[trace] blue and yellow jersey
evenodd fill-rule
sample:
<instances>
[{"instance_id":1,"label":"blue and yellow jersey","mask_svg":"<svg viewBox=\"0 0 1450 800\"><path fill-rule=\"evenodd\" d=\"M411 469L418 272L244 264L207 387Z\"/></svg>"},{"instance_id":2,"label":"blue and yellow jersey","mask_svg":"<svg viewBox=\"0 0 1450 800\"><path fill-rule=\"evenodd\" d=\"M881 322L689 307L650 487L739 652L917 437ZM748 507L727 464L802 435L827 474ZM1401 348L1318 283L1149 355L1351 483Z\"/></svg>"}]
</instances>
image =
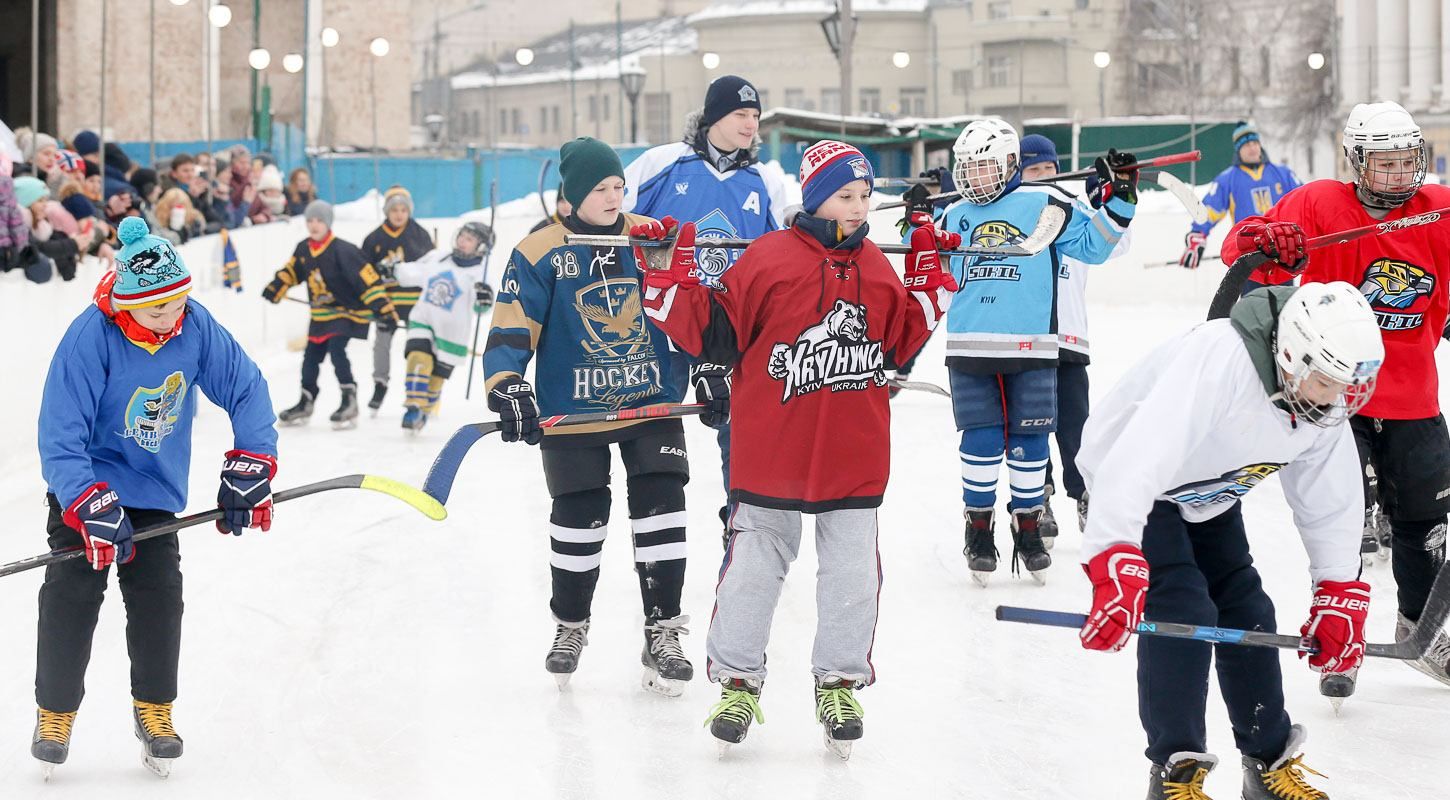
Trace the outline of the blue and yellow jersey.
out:
<instances>
[{"instance_id":1,"label":"blue and yellow jersey","mask_svg":"<svg viewBox=\"0 0 1450 800\"><path fill-rule=\"evenodd\" d=\"M672 391L671 364L666 336L643 313L639 268L632 248L564 244L568 223L552 225L526 237L511 253L496 300L483 361L486 388L490 390L508 376L524 376L530 361L535 361L534 383L541 414L545 416L626 409L680 401L680 396ZM578 426L545 430L550 439L562 434L586 434L623 427L630 423L605 423L599 426ZM622 214L622 227L616 233L650 220L634 214Z\"/></svg>"},{"instance_id":2,"label":"blue and yellow jersey","mask_svg":"<svg viewBox=\"0 0 1450 800\"><path fill-rule=\"evenodd\" d=\"M410 218L403 228L395 230L385 221L365 238L361 247L364 257L385 275L398 264L417 261L435 248L432 238L416 221ZM422 287L411 285L401 285L396 279L390 280L385 277L384 284L389 298L400 315L406 318L412 307L418 303Z\"/></svg>"},{"instance_id":3,"label":"blue and yellow jersey","mask_svg":"<svg viewBox=\"0 0 1450 800\"><path fill-rule=\"evenodd\" d=\"M1248 166L1236 162L1217 176L1202 201L1210 214L1206 222L1192 226L1192 231L1206 235L1217 223L1228 216L1235 223L1246 217L1265 214L1286 194L1302 184L1289 167L1264 160L1259 166Z\"/></svg>"}]
</instances>

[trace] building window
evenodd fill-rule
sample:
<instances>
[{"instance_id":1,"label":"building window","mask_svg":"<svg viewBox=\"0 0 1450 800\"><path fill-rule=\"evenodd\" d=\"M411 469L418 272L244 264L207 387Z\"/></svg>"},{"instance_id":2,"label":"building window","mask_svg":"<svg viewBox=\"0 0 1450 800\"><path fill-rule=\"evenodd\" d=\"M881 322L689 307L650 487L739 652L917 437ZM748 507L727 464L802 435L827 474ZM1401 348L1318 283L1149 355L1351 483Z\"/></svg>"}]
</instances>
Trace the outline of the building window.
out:
<instances>
[{"instance_id":1,"label":"building window","mask_svg":"<svg viewBox=\"0 0 1450 800\"><path fill-rule=\"evenodd\" d=\"M525 132L520 109L516 108L511 110L512 133L516 134L522 134Z\"/></svg>"},{"instance_id":2,"label":"building window","mask_svg":"<svg viewBox=\"0 0 1450 800\"><path fill-rule=\"evenodd\" d=\"M665 92L644 93L644 112L645 126L650 141L657 142L664 142L674 139L669 94Z\"/></svg>"},{"instance_id":3,"label":"building window","mask_svg":"<svg viewBox=\"0 0 1450 800\"><path fill-rule=\"evenodd\" d=\"M859 113L864 114L880 114L881 110L881 93L879 88L862 88L859 92Z\"/></svg>"},{"instance_id":4,"label":"building window","mask_svg":"<svg viewBox=\"0 0 1450 800\"><path fill-rule=\"evenodd\" d=\"M841 114L841 94L839 88L825 88L821 90L820 112L830 114Z\"/></svg>"},{"instance_id":5,"label":"building window","mask_svg":"<svg viewBox=\"0 0 1450 800\"><path fill-rule=\"evenodd\" d=\"M556 134L560 132L560 106L556 105L551 107L551 124L550 129Z\"/></svg>"},{"instance_id":6,"label":"building window","mask_svg":"<svg viewBox=\"0 0 1450 800\"><path fill-rule=\"evenodd\" d=\"M903 115L922 116L926 115L926 100L927 92L925 88L919 87L907 87L900 90L900 111Z\"/></svg>"},{"instance_id":7,"label":"building window","mask_svg":"<svg viewBox=\"0 0 1450 800\"><path fill-rule=\"evenodd\" d=\"M1011 56L989 56L987 60L987 86L992 87L1004 87L1010 85L1013 60Z\"/></svg>"},{"instance_id":8,"label":"building window","mask_svg":"<svg viewBox=\"0 0 1450 800\"><path fill-rule=\"evenodd\" d=\"M548 130L548 107L539 107L539 131L542 133Z\"/></svg>"},{"instance_id":9,"label":"building window","mask_svg":"<svg viewBox=\"0 0 1450 800\"><path fill-rule=\"evenodd\" d=\"M795 88L786 88L784 95L785 100L784 103L785 107L795 109L805 109L805 93L803 89Z\"/></svg>"},{"instance_id":10,"label":"building window","mask_svg":"<svg viewBox=\"0 0 1450 800\"><path fill-rule=\"evenodd\" d=\"M1011 17L1011 4L1010 0L992 0L988 5L988 18L991 20L999 20L1006 19Z\"/></svg>"},{"instance_id":11,"label":"building window","mask_svg":"<svg viewBox=\"0 0 1450 800\"><path fill-rule=\"evenodd\" d=\"M954 94L964 96L969 94L974 85L974 77L973 70L970 69L952 70L952 90Z\"/></svg>"}]
</instances>

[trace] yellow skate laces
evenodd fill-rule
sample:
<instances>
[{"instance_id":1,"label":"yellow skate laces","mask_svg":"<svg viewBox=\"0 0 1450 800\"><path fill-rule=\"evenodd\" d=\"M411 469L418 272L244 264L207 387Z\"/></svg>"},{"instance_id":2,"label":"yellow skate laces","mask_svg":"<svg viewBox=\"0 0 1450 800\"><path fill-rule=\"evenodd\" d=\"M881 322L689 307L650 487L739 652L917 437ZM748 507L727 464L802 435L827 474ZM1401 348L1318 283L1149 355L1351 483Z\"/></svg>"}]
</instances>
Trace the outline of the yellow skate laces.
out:
<instances>
[{"instance_id":1,"label":"yellow skate laces","mask_svg":"<svg viewBox=\"0 0 1450 800\"><path fill-rule=\"evenodd\" d=\"M1264 772L1262 779L1266 788L1277 796L1290 800L1327 800L1328 795L1308 784L1299 771L1301 769L1316 776L1325 777L1324 775L1302 764L1302 754L1289 759L1281 768Z\"/></svg>"},{"instance_id":2,"label":"yellow skate laces","mask_svg":"<svg viewBox=\"0 0 1450 800\"><path fill-rule=\"evenodd\" d=\"M164 737L179 738L172 725L171 716L171 703L156 704L133 700L133 704L143 727L152 738Z\"/></svg>"},{"instance_id":3,"label":"yellow skate laces","mask_svg":"<svg viewBox=\"0 0 1450 800\"><path fill-rule=\"evenodd\" d=\"M816 689L817 699L817 715L819 721L829 719L839 722L862 719L865 713L848 685L831 688L820 687Z\"/></svg>"},{"instance_id":4,"label":"yellow skate laces","mask_svg":"<svg viewBox=\"0 0 1450 800\"><path fill-rule=\"evenodd\" d=\"M1204 791L1203 783L1210 770L1205 767L1200 767L1195 772L1191 781L1185 783L1167 781L1163 783L1164 796L1165 800L1212 800Z\"/></svg>"},{"instance_id":5,"label":"yellow skate laces","mask_svg":"<svg viewBox=\"0 0 1450 800\"><path fill-rule=\"evenodd\" d=\"M705 722L707 726L715 719L720 718L743 725L747 725L752 717L758 722L763 723L763 713L759 705L758 696L746 690L729 688L728 684L722 691L722 698L712 709Z\"/></svg>"},{"instance_id":6,"label":"yellow skate laces","mask_svg":"<svg viewBox=\"0 0 1450 800\"><path fill-rule=\"evenodd\" d=\"M77 712L62 713L54 712L41 708L39 712L38 723L39 739L52 741L62 744L67 744Z\"/></svg>"}]
</instances>

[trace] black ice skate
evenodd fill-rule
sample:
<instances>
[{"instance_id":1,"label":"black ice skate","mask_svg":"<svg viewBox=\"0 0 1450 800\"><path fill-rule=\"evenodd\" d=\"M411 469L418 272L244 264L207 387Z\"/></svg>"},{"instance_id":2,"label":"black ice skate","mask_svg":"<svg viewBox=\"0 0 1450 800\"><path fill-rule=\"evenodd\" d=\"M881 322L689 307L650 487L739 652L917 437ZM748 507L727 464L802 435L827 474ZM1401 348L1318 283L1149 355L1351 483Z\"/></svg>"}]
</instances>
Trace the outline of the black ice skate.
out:
<instances>
[{"instance_id":1,"label":"black ice skate","mask_svg":"<svg viewBox=\"0 0 1450 800\"><path fill-rule=\"evenodd\" d=\"M1353 668L1341 673L1323 673L1320 677L1319 688L1320 694L1328 699L1335 712L1338 713L1345 699L1353 695L1356 687L1359 664Z\"/></svg>"},{"instance_id":2,"label":"black ice skate","mask_svg":"<svg viewBox=\"0 0 1450 800\"><path fill-rule=\"evenodd\" d=\"M1089 503L1088 497L1085 493L1083 497L1077 500L1077 511L1079 531L1084 533L1088 513Z\"/></svg>"},{"instance_id":3,"label":"black ice skate","mask_svg":"<svg viewBox=\"0 0 1450 800\"><path fill-rule=\"evenodd\" d=\"M645 670L642 679L642 685L645 689L665 696L676 697L682 693L684 683L693 678L693 667L683 653L680 637L689 631L685 626L689 621L687 614L673 618L659 620L652 624L647 624L644 629L645 643L641 658Z\"/></svg>"},{"instance_id":4,"label":"black ice skate","mask_svg":"<svg viewBox=\"0 0 1450 800\"><path fill-rule=\"evenodd\" d=\"M1053 549L1059 528L1051 507L1050 500L1055 492L1053 485L1049 483L1044 486L1044 505L1039 527L1044 549L1049 551Z\"/></svg>"},{"instance_id":5,"label":"black ice skate","mask_svg":"<svg viewBox=\"0 0 1450 800\"><path fill-rule=\"evenodd\" d=\"M68 756L69 740L76 712L60 713L37 708L37 722L33 736L31 751L32 756L42 762L44 780L49 781L56 765L63 764Z\"/></svg>"},{"instance_id":6,"label":"black ice skate","mask_svg":"<svg viewBox=\"0 0 1450 800\"><path fill-rule=\"evenodd\" d=\"M1362 567L1369 568L1373 563L1373 557L1380 554L1380 544L1375 524L1375 517L1374 508L1365 509L1361 541L1361 553Z\"/></svg>"},{"instance_id":7,"label":"black ice skate","mask_svg":"<svg viewBox=\"0 0 1450 800\"><path fill-rule=\"evenodd\" d=\"M815 691L817 703L817 718L823 727L824 742L828 750L843 760L849 759L853 742L862 738L864 731L862 719L864 715L863 709L852 693L856 686L854 682L832 678L817 682Z\"/></svg>"},{"instance_id":8,"label":"black ice skate","mask_svg":"<svg viewBox=\"0 0 1450 800\"><path fill-rule=\"evenodd\" d=\"M1217 766L1218 758L1210 754L1190 752L1177 752L1172 755L1166 765L1153 765L1151 773L1147 800L1212 800L1203 789L1205 777Z\"/></svg>"},{"instance_id":9,"label":"black ice skate","mask_svg":"<svg viewBox=\"0 0 1450 800\"><path fill-rule=\"evenodd\" d=\"M981 586L986 587L990 574L997 569L998 553L993 540L994 529L992 509L968 508L963 512L966 518L965 545L963 552L967 559L973 581Z\"/></svg>"},{"instance_id":10,"label":"black ice skate","mask_svg":"<svg viewBox=\"0 0 1450 800\"><path fill-rule=\"evenodd\" d=\"M313 393L304 389L297 404L278 413L278 419L283 425L292 426L305 424L313 413L315 397Z\"/></svg>"},{"instance_id":11,"label":"black ice skate","mask_svg":"<svg viewBox=\"0 0 1450 800\"><path fill-rule=\"evenodd\" d=\"M729 511L728 506L722 506L719 512L723 530L722 537L722 546L725 550L729 550L731 535L731 531L729 523Z\"/></svg>"},{"instance_id":12,"label":"black ice skate","mask_svg":"<svg viewBox=\"0 0 1450 800\"><path fill-rule=\"evenodd\" d=\"M371 415L375 417L380 409L387 392L388 386L387 382L375 382L374 389L372 396L368 403L368 407L371 411Z\"/></svg>"},{"instance_id":13,"label":"black ice skate","mask_svg":"<svg viewBox=\"0 0 1450 800\"><path fill-rule=\"evenodd\" d=\"M1378 558L1383 561L1391 558L1393 534L1389 519L1384 513L1382 507L1376 506L1374 510L1374 526L1379 545Z\"/></svg>"},{"instance_id":14,"label":"black ice skate","mask_svg":"<svg viewBox=\"0 0 1450 800\"><path fill-rule=\"evenodd\" d=\"M356 427L358 414L357 389L355 384L343 384L341 388L342 398L340 406L329 418L335 430L351 429Z\"/></svg>"},{"instance_id":15,"label":"black ice skate","mask_svg":"<svg viewBox=\"0 0 1450 800\"><path fill-rule=\"evenodd\" d=\"M1322 777L1319 773L1301 763L1302 754L1297 752L1308 737L1303 725L1292 725L1288 742L1282 755L1270 764L1248 756L1242 757L1243 773L1243 800L1329 800L1329 795L1315 788L1308 783L1303 773L1307 772Z\"/></svg>"},{"instance_id":16,"label":"black ice skate","mask_svg":"<svg viewBox=\"0 0 1450 800\"><path fill-rule=\"evenodd\" d=\"M718 741L720 757L724 755L730 746L744 741L753 721L764 722L759 703L761 683L752 679L734 678L722 682L721 699L712 709L706 721L711 733Z\"/></svg>"},{"instance_id":17,"label":"black ice skate","mask_svg":"<svg viewBox=\"0 0 1450 800\"><path fill-rule=\"evenodd\" d=\"M171 720L172 703L156 704L133 700L133 716L135 723L135 735L143 746L143 765L162 778L168 777L174 760L182 755L184 744L173 728Z\"/></svg>"},{"instance_id":18,"label":"black ice skate","mask_svg":"<svg viewBox=\"0 0 1450 800\"><path fill-rule=\"evenodd\" d=\"M572 675L576 671L583 647L587 644L588 619L581 622L558 622L555 637L545 661L545 670L554 675L558 687L562 690L568 683Z\"/></svg>"},{"instance_id":19,"label":"black ice skate","mask_svg":"<svg viewBox=\"0 0 1450 800\"><path fill-rule=\"evenodd\" d=\"M1438 631L1420 658L1403 662L1409 666L1450 687L1450 635L1443 629ZM1396 639L1401 641L1414 633L1416 625L1401 614L1397 614Z\"/></svg>"},{"instance_id":20,"label":"black ice skate","mask_svg":"<svg viewBox=\"0 0 1450 800\"><path fill-rule=\"evenodd\" d=\"M1014 545L1013 560L1013 570L1015 575L1019 562L1038 584L1045 584L1045 571L1052 563L1051 557L1046 551L1040 531L1040 525L1043 512L1043 506L1036 506L1030 509L1014 511L1011 525Z\"/></svg>"}]
</instances>

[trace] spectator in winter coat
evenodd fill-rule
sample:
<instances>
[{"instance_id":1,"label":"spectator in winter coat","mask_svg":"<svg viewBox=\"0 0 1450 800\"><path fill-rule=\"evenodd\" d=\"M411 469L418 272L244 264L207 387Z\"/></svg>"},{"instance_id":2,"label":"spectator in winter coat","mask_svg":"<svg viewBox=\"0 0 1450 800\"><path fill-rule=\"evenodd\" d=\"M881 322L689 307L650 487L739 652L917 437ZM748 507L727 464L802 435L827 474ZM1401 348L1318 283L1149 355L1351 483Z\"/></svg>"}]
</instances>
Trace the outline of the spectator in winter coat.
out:
<instances>
[{"instance_id":1,"label":"spectator in winter coat","mask_svg":"<svg viewBox=\"0 0 1450 800\"><path fill-rule=\"evenodd\" d=\"M104 199L104 179L101 173L101 168L91 161L87 160L84 165L85 176L82 182L83 190L87 198L91 200L93 204L101 204Z\"/></svg>"},{"instance_id":2,"label":"spectator in winter coat","mask_svg":"<svg viewBox=\"0 0 1450 800\"><path fill-rule=\"evenodd\" d=\"M17 144L24 153L32 175L44 181L49 177L50 171L54 169L58 148L56 140L47 134L34 131L28 128L22 128L16 131Z\"/></svg>"},{"instance_id":3,"label":"spectator in winter coat","mask_svg":"<svg viewBox=\"0 0 1450 800\"><path fill-rule=\"evenodd\" d=\"M270 165L263 168L257 187L256 195L248 209L247 216L253 224L264 224L286 217L286 199L283 190L280 171Z\"/></svg>"},{"instance_id":4,"label":"spectator in winter coat","mask_svg":"<svg viewBox=\"0 0 1450 800\"><path fill-rule=\"evenodd\" d=\"M230 169L225 178L230 183L230 198L229 203L232 209L241 208L243 218L254 200L256 188L251 177L251 159L248 150L243 145L235 145L232 150L232 156L230 160ZM223 180L221 175L218 182Z\"/></svg>"},{"instance_id":5,"label":"spectator in winter coat","mask_svg":"<svg viewBox=\"0 0 1450 800\"><path fill-rule=\"evenodd\" d=\"M189 192L197 171L196 158L185 152L178 154L171 159L168 171L161 179L163 193L177 187Z\"/></svg>"},{"instance_id":6,"label":"spectator in winter coat","mask_svg":"<svg viewBox=\"0 0 1450 800\"><path fill-rule=\"evenodd\" d=\"M74 150L86 160L98 166L101 164L99 136L95 132L88 130L82 130L74 136L71 143Z\"/></svg>"},{"instance_id":7,"label":"spectator in winter coat","mask_svg":"<svg viewBox=\"0 0 1450 800\"><path fill-rule=\"evenodd\" d=\"M78 230L74 238L53 225L49 218L50 206L48 189L39 179L32 176L26 176L15 180L15 190L16 204L23 209L30 222L30 237L35 249L55 262L56 271L66 282L75 278L76 264L81 252L90 247L92 235L90 229L81 234ZM74 228L76 223L59 205L55 204L59 217L68 220L70 227Z\"/></svg>"},{"instance_id":8,"label":"spectator in winter coat","mask_svg":"<svg viewBox=\"0 0 1450 800\"><path fill-rule=\"evenodd\" d=\"M20 253L30 245L29 225L25 221L15 195L15 187L11 174L13 167L11 160L4 152L0 150L0 271L6 271L17 266Z\"/></svg>"},{"instance_id":9,"label":"spectator in winter coat","mask_svg":"<svg viewBox=\"0 0 1450 800\"><path fill-rule=\"evenodd\" d=\"M129 174L129 182L137 189L137 196L143 208L148 209L154 208L163 190L161 185L160 178L155 170L147 168L136 168Z\"/></svg>"},{"instance_id":10,"label":"spectator in winter coat","mask_svg":"<svg viewBox=\"0 0 1450 800\"><path fill-rule=\"evenodd\" d=\"M307 205L313 200L318 199L310 174L306 168L298 167L291 171L285 191L286 200L285 213L290 216L295 216L303 213Z\"/></svg>"},{"instance_id":11,"label":"spectator in winter coat","mask_svg":"<svg viewBox=\"0 0 1450 800\"><path fill-rule=\"evenodd\" d=\"M195 209L187 192L178 187L167 190L159 199L154 211L154 216L161 227L157 233L179 245L203 234L205 226L204 216Z\"/></svg>"}]
</instances>

